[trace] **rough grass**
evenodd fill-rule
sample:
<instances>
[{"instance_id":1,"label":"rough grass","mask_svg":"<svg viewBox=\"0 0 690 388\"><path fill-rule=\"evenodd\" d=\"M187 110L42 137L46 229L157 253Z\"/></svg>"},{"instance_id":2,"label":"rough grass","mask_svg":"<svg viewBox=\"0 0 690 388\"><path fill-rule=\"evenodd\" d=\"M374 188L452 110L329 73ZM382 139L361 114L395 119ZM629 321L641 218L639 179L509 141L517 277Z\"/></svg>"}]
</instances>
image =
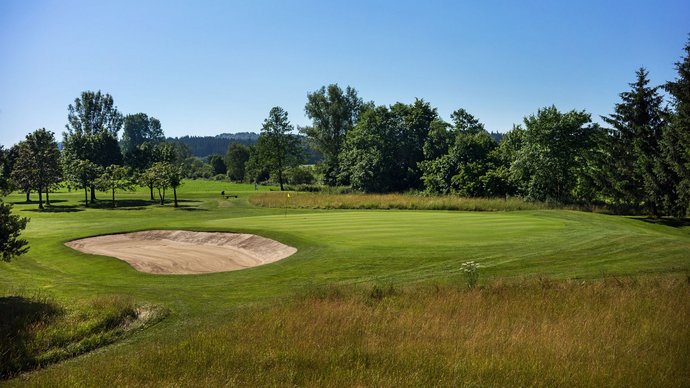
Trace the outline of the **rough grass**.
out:
<instances>
[{"instance_id":1,"label":"rough grass","mask_svg":"<svg viewBox=\"0 0 690 388\"><path fill-rule=\"evenodd\" d=\"M533 210L550 208L547 204L526 201L515 197L506 199L494 198L473 198L454 196L423 196L407 194L340 194L291 192L288 199L287 193L267 192L250 197L250 202L255 205L264 207L283 208L320 209L394 209L417 210L448 210L471 211L500 211Z\"/></svg>"},{"instance_id":2,"label":"rough grass","mask_svg":"<svg viewBox=\"0 0 690 388\"><path fill-rule=\"evenodd\" d=\"M132 329L140 327L149 322L153 317L151 308L136 307L131 298L115 295L97 297L68 306L64 306L45 296L19 296L16 292L11 295L0 296L0 379L11 377L20 372L42 366L83 353L113 342ZM160 312L155 313L160 316Z\"/></svg>"},{"instance_id":3,"label":"rough grass","mask_svg":"<svg viewBox=\"0 0 690 388\"><path fill-rule=\"evenodd\" d=\"M56 381L91 386L115 385L140 386L557 386L690 386L690 286L685 278L654 277L642 279L555 282L542 280L510 284L494 283L479 289L445 286L429 286L397 289L390 287L332 287L316 289L272 306L240 309L228 322L185 333L174 341L145 344L132 353L91 360L78 368L57 367L50 376L38 375L29 382L38 386Z\"/></svg>"}]
</instances>

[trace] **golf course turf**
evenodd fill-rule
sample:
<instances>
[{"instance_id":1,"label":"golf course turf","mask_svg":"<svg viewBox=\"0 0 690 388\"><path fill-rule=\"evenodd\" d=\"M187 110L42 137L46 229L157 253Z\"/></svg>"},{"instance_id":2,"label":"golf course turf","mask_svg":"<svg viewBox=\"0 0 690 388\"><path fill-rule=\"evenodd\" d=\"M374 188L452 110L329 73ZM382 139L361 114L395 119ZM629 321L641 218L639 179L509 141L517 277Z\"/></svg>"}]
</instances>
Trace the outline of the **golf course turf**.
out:
<instances>
[{"instance_id":1,"label":"golf course turf","mask_svg":"<svg viewBox=\"0 0 690 388\"><path fill-rule=\"evenodd\" d=\"M665 282L670 278L683 278L690 270L690 227L683 223L669 225L644 219L560 210L539 210L499 212L419 211L405 210L322 210L255 207L247 199L254 194L254 186L217 182L187 181L178 191L181 208L148 203L147 190L118 194L119 207L111 209L107 201L86 210L80 201L82 193L51 193L53 207L43 212L36 211L36 204L23 204L23 195L10 195L5 201L15 202L14 213L32 218L24 235L30 241L30 252L7 263L0 263L0 279L2 296L39 290L64 305L95 296L126 295L141 304L163 306L170 314L157 324L98 351L5 382L21 384L57 384L61 382L99 384L114 378L121 384L191 382L205 366L183 360L199 348L188 349L177 341L195 341L212 348L215 339L242 341L242 337L227 336L227 330L239 328L247 311L257 314L285 303L299 306L299 296L328 287L343 288L345 293L379 287L397 290L438 285L443 290L464 285L461 263L472 260L480 264L480 286L496 283L519 284L541 279L557 282L572 279L594 282L599 278L653 278ZM298 249L295 254L277 262L240 271L194 275L160 276L138 272L126 263L113 258L80 253L64 245L68 241L93 236L147 230L186 230L258 234ZM237 378L242 369L210 363L206 372L210 383L279 383L270 370L266 380ZM125 362L129 354L151 364L152 371L140 370L141 375L119 376L132 366ZM544 371L534 364L512 366L526 373L522 382L537 382ZM287 375L284 384L328 385L316 372L291 381ZM664 296L672 302L687 291L682 282ZM107 364L114 369L103 372L103 380L86 374ZM690 343L686 332L680 345L681 357L688 357ZM680 375L662 382L688 382L688 369ZM224 199L217 194L222 190L237 194L239 198ZM522 293L515 306L527 306L529 297ZM564 293L566 300L576 299L574 288ZM645 288L640 299L649 304L649 289ZM613 383L638 383L624 379ZM281 364L279 351L273 361ZM681 300L677 308L688 308ZM377 380L359 382L376 385ZM395 382L381 378L382 384ZM473 362L491 362L489 358ZM156 375L155 369L166 367Z\"/></svg>"}]
</instances>

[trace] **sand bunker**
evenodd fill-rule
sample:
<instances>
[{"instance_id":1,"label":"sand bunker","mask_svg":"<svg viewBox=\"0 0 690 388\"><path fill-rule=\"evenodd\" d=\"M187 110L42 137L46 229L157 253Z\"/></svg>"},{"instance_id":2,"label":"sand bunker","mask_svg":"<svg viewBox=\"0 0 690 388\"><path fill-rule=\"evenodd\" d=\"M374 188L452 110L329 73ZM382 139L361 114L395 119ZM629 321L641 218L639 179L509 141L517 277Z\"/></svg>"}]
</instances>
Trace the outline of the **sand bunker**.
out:
<instances>
[{"instance_id":1,"label":"sand bunker","mask_svg":"<svg viewBox=\"0 0 690 388\"><path fill-rule=\"evenodd\" d=\"M281 260L295 253L297 249L267 238L250 234L155 230L86 238L67 242L67 246L86 253L116 257L127 262L138 271L159 274L194 274L240 270Z\"/></svg>"}]
</instances>

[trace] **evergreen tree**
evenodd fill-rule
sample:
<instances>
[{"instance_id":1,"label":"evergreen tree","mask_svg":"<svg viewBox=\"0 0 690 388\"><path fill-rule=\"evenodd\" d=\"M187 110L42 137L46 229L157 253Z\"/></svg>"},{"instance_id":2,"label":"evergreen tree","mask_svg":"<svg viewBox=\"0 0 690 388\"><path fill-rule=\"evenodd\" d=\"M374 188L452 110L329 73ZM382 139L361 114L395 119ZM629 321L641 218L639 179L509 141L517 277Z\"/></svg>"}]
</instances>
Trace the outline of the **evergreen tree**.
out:
<instances>
[{"instance_id":1,"label":"evergreen tree","mask_svg":"<svg viewBox=\"0 0 690 388\"><path fill-rule=\"evenodd\" d=\"M264 121L257 145L259 159L264 166L276 175L281 191L284 190L284 173L287 168L298 165L303 161L303 152L298 138L291 133L294 128L289 122L287 112L280 107L273 107L269 113L269 117Z\"/></svg>"},{"instance_id":2,"label":"evergreen tree","mask_svg":"<svg viewBox=\"0 0 690 388\"><path fill-rule=\"evenodd\" d=\"M651 215L659 215L663 210L665 200L664 198L673 179L669 174L662 159L660 140L666 124L664 118L666 113L662 107L663 99L658 93L658 87L649 87L648 71L641 67L636 73L636 81L630 84L631 90L620 94L622 102L616 105L613 115L601 118L612 127L611 132L612 137L610 146L611 164L610 183L616 190L615 197L620 203L636 206L644 206Z\"/></svg>"},{"instance_id":3,"label":"evergreen tree","mask_svg":"<svg viewBox=\"0 0 690 388\"><path fill-rule=\"evenodd\" d=\"M12 205L3 203L0 199L0 260L5 261L10 261L13 257L18 256L28 251L28 242L24 239L20 238L21 231L25 229L29 219L15 215L11 213Z\"/></svg>"},{"instance_id":4,"label":"evergreen tree","mask_svg":"<svg viewBox=\"0 0 690 388\"><path fill-rule=\"evenodd\" d=\"M675 80L667 83L664 88L671 94L673 110L670 123L662 138L662 148L666 160L671 169L677 174L678 180L673 190L676 194L676 199L671 208L671 213L678 217L686 216L690 202L690 38L684 47L685 53L684 58L675 64L678 76Z\"/></svg>"}]
</instances>

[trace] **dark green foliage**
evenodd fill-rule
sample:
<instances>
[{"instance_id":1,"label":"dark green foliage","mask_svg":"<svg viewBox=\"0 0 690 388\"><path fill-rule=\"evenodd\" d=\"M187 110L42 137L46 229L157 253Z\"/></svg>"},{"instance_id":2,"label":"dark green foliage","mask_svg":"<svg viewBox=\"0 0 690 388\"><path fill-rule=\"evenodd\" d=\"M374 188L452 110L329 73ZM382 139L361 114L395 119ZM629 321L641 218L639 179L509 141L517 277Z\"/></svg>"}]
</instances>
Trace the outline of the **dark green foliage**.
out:
<instances>
[{"instance_id":1,"label":"dark green foliage","mask_svg":"<svg viewBox=\"0 0 690 388\"><path fill-rule=\"evenodd\" d=\"M176 190L182 183L182 180L184 176L180 167L171 163L163 162L156 162L148 169L143 173L141 179L147 183L152 185L157 191L159 196L160 205L165 205L165 200L166 190L172 187L174 196L174 207L178 207L178 202Z\"/></svg>"},{"instance_id":2,"label":"dark green foliage","mask_svg":"<svg viewBox=\"0 0 690 388\"><path fill-rule=\"evenodd\" d=\"M347 135L340 157L342 170L340 180L350 182L355 189L370 192L387 192L402 189L400 172L396 157L397 145L395 139L395 123L392 112L386 106L380 106L375 108L368 109L362 114L358 123Z\"/></svg>"},{"instance_id":3,"label":"dark green foliage","mask_svg":"<svg viewBox=\"0 0 690 388\"><path fill-rule=\"evenodd\" d=\"M498 145L480 122L462 108L452 114L454 125L451 131L439 125L430 134L425 145L425 156L439 155L435 158L423 161L418 164L423 173L422 179L427 193L446 194L453 193L465 196L503 196L509 191L507 182L508 176L506 167L498 170L501 165L499 156L495 151Z\"/></svg>"},{"instance_id":4,"label":"dark green foliage","mask_svg":"<svg viewBox=\"0 0 690 388\"><path fill-rule=\"evenodd\" d=\"M284 173L287 168L301 164L303 157L303 152L298 138L291 133L294 129L288 119L288 114L280 107L274 107L269 111L269 116L266 120L265 118L256 148L259 163L274 174L277 178L281 191L284 189Z\"/></svg>"},{"instance_id":5,"label":"dark green foliage","mask_svg":"<svg viewBox=\"0 0 690 388\"><path fill-rule=\"evenodd\" d=\"M313 146L323 157L324 183L331 186L335 185L340 171L339 157L345 137L357 122L364 105L362 99L357 96L357 91L349 86L344 91L335 83L307 95L308 100L305 109L306 114L313 121L312 126L299 129L306 135Z\"/></svg>"},{"instance_id":6,"label":"dark green foliage","mask_svg":"<svg viewBox=\"0 0 690 388\"><path fill-rule=\"evenodd\" d=\"M294 185L310 185L315 183L316 179L313 170L312 166L295 166L286 171L286 179L289 184Z\"/></svg>"},{"instance_id":7,"label":"dark green foliage","mask_svg":"<svg viewBox=\"0 0 690 388\"><path fill-rule=\"evenodd\" d=\"M11 190L11 178L10 180L11 168L9 158L9 150L4 149L4 147L0 145L0 196L4 196L8 194Z\"/></svg>"},{"instance_id":8,"label":"dark green foliage","mask_svg":"<svg viewBox=\"0 0 690 388\"><path fill-rule=\"evenodd\" d=\"M164 137L160 121L154 117L150 117L144 113L131 114L124 117L123 132L121 146L124 162L127 166L138 169L143 169L152 163L153 151L152 153L153 146L163 141Z\"/></svg>"},{"instance_id":9,"label":"dark green foliage","mask_svg":"<svg viewBox=\"0 0 690 388\"><path fill-rule=\"evenodd\" d=\"M95 188L96 179L100 176L103 168L88 160L76 159L63 159L66 182L70 187L84 189L84 201L85 207L88 207L89 202L88 193L89 187L93 191ZM94 197L92 192L92 198Z\"/></svg>"},{"instance_id":10,"label":"dark green foliage","mask_svg":"<svg viewBox=\"0 0 690 388\"><path fill-rule=\"evenodd\" d=\"M562 113L552 106L538 110L537 115L532 115L524 119L525 128L522 146L516 154L516 158L511 166L512 174L516 178L519 190L529 198L540 201L571 202L575 200L574 191L581 166L577 162L577 156L590 146L592 127L586 125L591 122L590 115L583 111L571 111L567 113Z\"/></svg>"},{"instance_id":11,"label":"dark green foliage","mask_svg":"<svg viewBox=\"0 0 690 388\"><path fill-rule=\"evenodd\" d=\"M123 123L123 117L114 105L112 96L100 92L84 91L81 96L75 99L74 105L70 104L68 108L68 123L66 127L67 131L63 133L63 154L68 163L78 160L87 160L99 166L104 167L114 164L122 164L122 155L118 141L118 133ZM91 186L91 200L95 201L95 189Z\"/></svg>"},{"instance_id":12,"label":"dark green foliage","mask_svg":"<svg viewBox=\"0 0 690 388\"><path fill-rule=\"evenodd\" d=\"M211 167L212 171L212 175L225 175L227 172L227 167L223 158L219 155L211 155L208 159L208 163Z\"/></svg>"},{"instance_id":13,"label":"dark green foliage","mask_svg":"<svg viewBox=\"0 0 690 388\"><path fill-rule=\"evenodd\" d=\"M422 187L421 171L418 165L424 158L424 149L432 123L438 121L436 110L422 100L418 100L409 105L398 103L389 108L382 106L367 109L362 114L358 123L348 134L340 157L342 165L341 181L350 181L354 188L368 192L385 192L398 191Z\"/></svg>"},{"instance_id":14,"label":"dark green foliage","mask_svg":"<svg viewBox=\"0 0 690 388\"><path fill-rule=\"evenodd\" d=\"M425 158L424 147L433 123L437 127L439 119L436 109L423 100L418 99L412 104L397 103L389 108L393 116L395 151L395 157L400 181L397 190L411 189L420 189L422 185L421 179L422 173L418 165Z\"/></svg>"},{"instance_id":15,"label":"dark green foliage","mask_svg":"<svg viewBox=\"0 0 690 388\"><path fill-rule=\"evenodd\" d=\"M248 146L255 145L258 140L258 133L245 133L235 134L223 134L215 136L185 136L177 138L168 138L168 142L177 142L186 146L190 151L190 156L196 156L202 158L215 154L224 154L232 143L238 143Z\"/></svg>"},{"instance_id":16,"label":"dark green foliage","mask_svg":"<svg viewBox=\"0 0 690 388\"><path fill-rule=\"evenodd\" d=\"M664 86L671 96L673 110L669 126L665 128L661 141L661 147L664 153L666 162L678 178L675 185L672 189L676 196L675 200L669 204L671 214L680 217L685 216L690 205L690 38L684 47L685 53L684 58L675 64L678 75L674 81L669 82Z\"/></svg>"},{"instance_id":17,"label":"dark green foliage","mask_svg":"<svg viewBox=\"0 0 690 388\"><path fill-rule=\"evenodd\" d=\"M68 122L64 136L64 152L72 159L85 159L103 167L113 164L121 164L122 156L117 139L124 119L115 106L112 96L100 92L84 91L80 97L75 99L74 105L68 105Z\"/></svg>"},{"instance_id":18,"label":"dark green foliage","mask_svg":"<svg viewBox=\"0 0 690 388\"><path fill-rule=\"evenodd\" d=\"M237 182L242 182L245 178L246 164L250 156L250 151L249 147L238 143L232 143L228 148L225 159L225 161L227 168L227 174L230 179Z\"/></svg>"},{"instance_id":19,"label":"dark green foliage","mask_svg":"<svg viewBox=\"0 0 690 388\"><path fill-rule=\"evenodd\" d=\"M16 160L13 167L12 176L13 180L21 187L27 187L37 191L39 195L39 208L43 210L43 199L42 194L47 193L50 187L58 183L61 179L62 172L60 168L60 153L53 133L43 129L39 129L26 136L23 142L19 143L17 148L18 152Z\"/></svg>"},{"instance_id":20,"label":"dark green foliage","mask_svg":"<svg viewBox=\"0 0 690 388\"><path fill-rule=\"evenodd\" d=\"M97 189L104 191L110 191L112 196L112 208L116 207L115 194L117 190L129 191L133 190L134 184L130 176L129 170L125 166L111 165L103 169L103 173L94 182Z\"/></svg>"},{"instance_id":21,"label":"dark green foliage","mask_svg":"<svg viewBox=\"0 0 690 388\"><path fill-rule=\"evenodd\" d=\"M602 117L606 123L612 126L609 152L611 156L610 160L610 185L614 188L613 195L614 201L627 205L643 205L648 213L656 216L664 213L664 208L675 202L673 193L676 176L662 156L661 141L666 125L667 113L662 106L664 100L658 93L658 87L649 87L648 72L643 67L636 72L636 81L630 84L631 90L620 94L622 102L615 105L615 111L610 117Z\"/></svg>"},{"instance_id":22,"label":"dark green foliage","mask_svg":"<svg viewBox=\"0 0 690 388\"><path fill-rule=\"evenodd\" d=\"M29 248L26 240L20 238L21 231L25 229L29 220L26 218L15 215L11 213L12 205L3 203L0 199L0 259L3 261L9 261L14 257L27 252Z\"/></svg>"}]
</instances>

